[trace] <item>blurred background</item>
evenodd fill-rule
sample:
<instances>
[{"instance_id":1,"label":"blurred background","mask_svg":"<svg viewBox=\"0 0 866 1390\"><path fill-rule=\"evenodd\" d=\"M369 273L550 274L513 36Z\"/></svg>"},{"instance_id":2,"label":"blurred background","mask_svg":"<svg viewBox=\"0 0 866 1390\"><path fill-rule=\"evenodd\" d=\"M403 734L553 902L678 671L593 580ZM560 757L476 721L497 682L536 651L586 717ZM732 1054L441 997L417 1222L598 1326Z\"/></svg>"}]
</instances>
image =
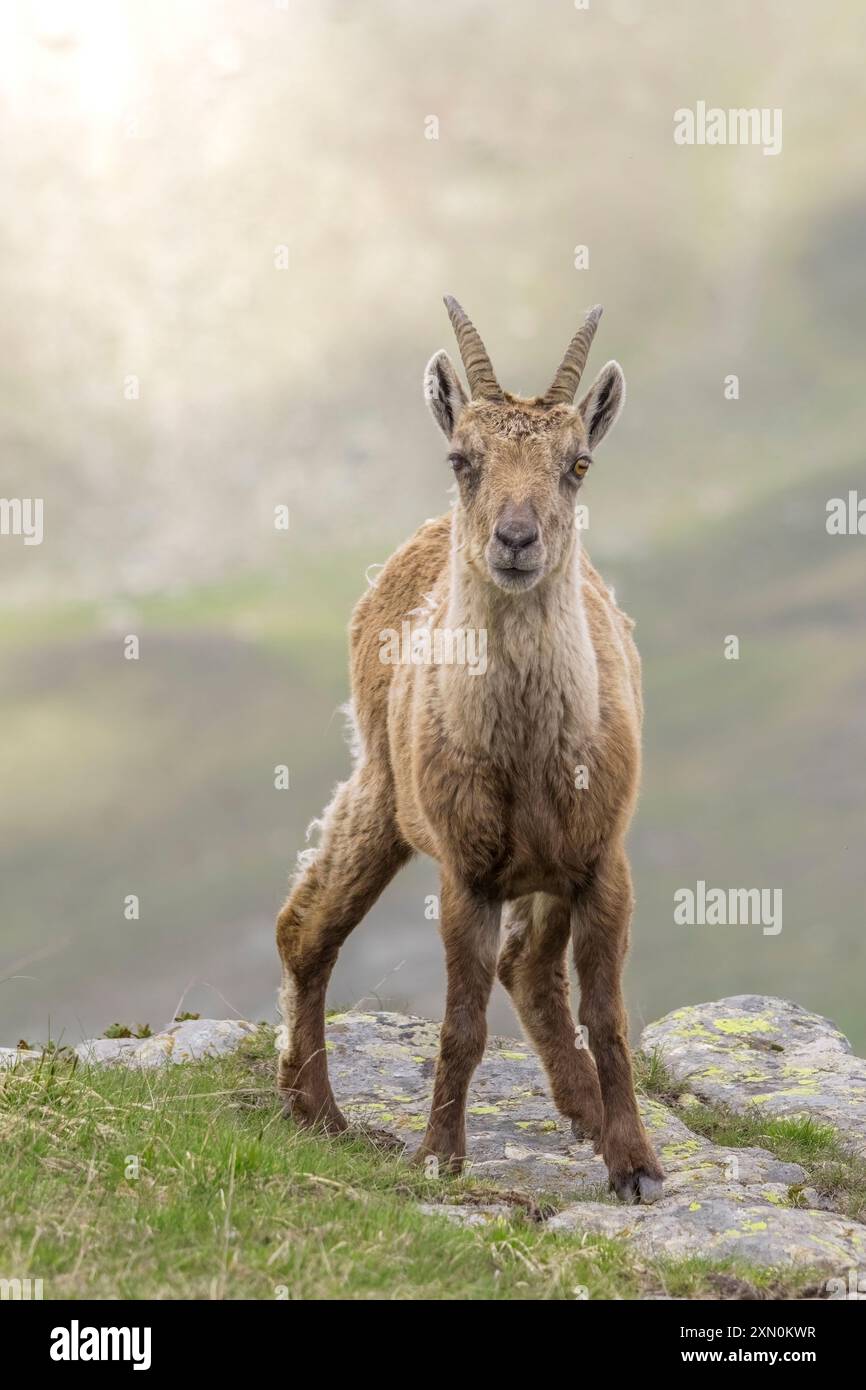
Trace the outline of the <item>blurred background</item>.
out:
<instances>
[{"instance_id":1,"label":"blurred background","mask_svg":"<svg viewBox=\"0 0 866 1390\"><path fill-rule=\"evenodd\" d=\"M634 1029L674 1006L736 992L770 992L827 1014L864 1046L864 838L866 813L866 537L827 535L826 500L865 488L866 160L862 66L866 18L855 0L796 6L778 0L691 1L571 0L439 0L435 6L341 0L79 0L79 4L19 3L0 12L3 208L0 226L0 497L44 498L44 544L0 536L0 1042L81 1039L115 1021L166 1024L177 1009L273 1018L278 970L272 924L307 826L350 765L337 708L347 695L345 626L367 573L421 522L449 506L446 451L421 399L422 368L435 348L455 350L440 295L457 294L483 332L501 380L514 391L543 390L587 304L607 306L589 372L614 355L625 367L630 399L582 494L592 513L586 546L636 623L647 687L644 791L630 840L638 902L627 987ZM444 969L436 922L424 913L435 869L420 861L400 875L342 953L330 999L442 1015ZM783 150L674 145L673 112L697 103L783 109ZM782 888L784 928L675 926L672 894L701 878L711 886ZM498 989L490 1021L499 1032L515 1026ZM727 635L740 637L740 660L723 659ZM126 635L139 636L140 660L124 659ZM274 788L274 765L289 767L290 789ZM290 510L288 532L273 526L278 505ZM129 894L140 898L138 921L123 915ZM739 399L724 398L728 375L739 377Z\"/></svg>"}]
</instances>

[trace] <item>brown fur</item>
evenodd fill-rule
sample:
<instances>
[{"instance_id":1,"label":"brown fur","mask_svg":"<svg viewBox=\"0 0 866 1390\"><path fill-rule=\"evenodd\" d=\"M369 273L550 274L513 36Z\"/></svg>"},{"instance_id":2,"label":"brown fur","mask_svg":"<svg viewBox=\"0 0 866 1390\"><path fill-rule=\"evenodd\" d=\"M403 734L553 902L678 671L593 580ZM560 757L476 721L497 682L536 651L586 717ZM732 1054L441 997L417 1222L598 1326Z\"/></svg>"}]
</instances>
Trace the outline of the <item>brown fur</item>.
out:
<instances>
[{"instance_id":1,"label":"brown fur","mask_svg":"<svg viewBox=\"0 0 866 1390\"><path fill-rule=\"evenodd\" d=\"M607 399L622 387L617 364L606 366L580 408L512 397L468 402L449 360L439 353L428 368L427 396L456 456L459 494L451 514L423 526L391 559L355 609L351 625L351 672L358 740L356 768L324 813L319 848L309 856L277 920L287 1038L279 1069L279 1087L296 1119L338 1132L347 1125L331 1092L324 1043L325 989L340 946L411 852L429 853L441 866L441 928L447 966L447 1001L428 1129L418 1154L458 1170L466 1153L465 1108L468 1085L485 1046L487 1002L497 970L546 1069L556 1105L604 1154L613 1188L627 1200L656 1197L662 1172L637 1113L620 982L633 904L624 840L639 786L641 712L640 667L630 620L619 609L580 545L574 498L592 446L616 416ZM382 664L382 634L408 621L417 627L485 630L488 668L480 675L459 664ZM571 938L590 1048L576 1046L565 961ZM500 539L515 516L526 523L519 553ZM589 785L575 787L579 767L585 767Z\"/></svg>"}]
</instances>

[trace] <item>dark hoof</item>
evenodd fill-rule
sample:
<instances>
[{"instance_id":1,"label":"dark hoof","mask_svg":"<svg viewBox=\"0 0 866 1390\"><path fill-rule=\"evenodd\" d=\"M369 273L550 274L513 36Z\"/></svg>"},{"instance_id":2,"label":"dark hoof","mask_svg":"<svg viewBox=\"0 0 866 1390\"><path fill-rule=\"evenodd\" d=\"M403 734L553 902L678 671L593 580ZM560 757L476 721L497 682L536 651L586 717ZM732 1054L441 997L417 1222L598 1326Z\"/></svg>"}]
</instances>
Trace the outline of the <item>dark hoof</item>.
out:
<instances>
[{"instance_id":1,"label":"dark hoof","mask_svg":"<svg viewBox=\"0 0 866 1390\"><path fill-rule=\"evenodd\" d=\"M333 1102L314 1107L296 1095L283 1093L283 1117L290 1120L299 1127L332 1136L336 1136L345 1133L349 1128L347 1120Z\"/></svg>"},{"instance_id":2,"label":"dark hoof","mask_svg":"<svg viewBox=\"0 0 866 1390\"><path fill-rule=\"evenodd\" d=\"M440 1154L422 1145L409 1159L410 1165L420 1168L432 1178L448 1176L458 1176L463 1171L465 1156L455 1153L444 1153Z\"/></svg>"},{"instance_id":3,"label":"dark hoof","mask_svg":"<svg viewBox=\"0 0 866 1390\"><path fill-rule=\"evenodd\" d=\"M616 1193L619 1200L627 1204L641 1204L648 1205L657 1201L663 1196L664 1182L662 1178L653 1175L644 1169L638 1169L622 1177L611 1178L610 1186Z\"/></svg>"}]
</instances>

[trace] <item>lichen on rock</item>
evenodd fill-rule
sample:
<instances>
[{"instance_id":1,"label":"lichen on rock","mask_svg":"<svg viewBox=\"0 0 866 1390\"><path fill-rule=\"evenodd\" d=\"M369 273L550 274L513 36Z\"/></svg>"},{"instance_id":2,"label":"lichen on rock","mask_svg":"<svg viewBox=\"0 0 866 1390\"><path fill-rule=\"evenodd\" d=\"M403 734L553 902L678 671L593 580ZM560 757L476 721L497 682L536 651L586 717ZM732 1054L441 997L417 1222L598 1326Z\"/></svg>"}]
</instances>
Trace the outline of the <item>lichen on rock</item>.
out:
<instances>
[{"instance_id":1,"label":"lichen on rock","mask_svg":"<svg viewBox=\"0 0 866 1390\"><path fill-rule=\"evenodd\" d=\"M640 1044L645 1052L657 1051L670 1074L696 1097L711 1104L723 1104L743 1114L759 1106L763 1114L779 1117L806 1116L833 1127L857 1155L866 1156L866 1060L854 1055L849 1041L832 1022L791 1002L763 996L742 995L678 1009L644 1029Z\"/></svg>"}]
</instances>

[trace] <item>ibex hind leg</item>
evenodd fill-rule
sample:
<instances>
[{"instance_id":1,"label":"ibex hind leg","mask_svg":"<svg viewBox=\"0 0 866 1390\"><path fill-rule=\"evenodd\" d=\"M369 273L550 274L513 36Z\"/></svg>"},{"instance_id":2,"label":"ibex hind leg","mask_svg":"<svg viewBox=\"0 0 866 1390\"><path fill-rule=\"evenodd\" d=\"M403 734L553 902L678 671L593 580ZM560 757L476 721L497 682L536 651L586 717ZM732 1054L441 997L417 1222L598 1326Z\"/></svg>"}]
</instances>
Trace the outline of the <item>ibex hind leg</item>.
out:
<instances>
[{"instance_id":1,"label":"ibex hind leg","mask_svg":"<svg viewBox=\"0 0 866 1390\"><path fill-rule=\"evenodd\" d=\"M594 1058L583 1044L571 1010L567 952L571 935L570 904L562 899L539 893L509 902L502 917L506 933L497 968L499 977L509 992L529 1040L537 1050L548 1077L555 1106L571 1121L574 1137L600 1144L603 1118L602 1100Z\"/></svg>"},{"instance_id":2,"label":"ibex hind leg","mask_svg":"<svg viewBox=\"0 0 866 1390\"><path fill-rule=\"evenodd\" d=\"M325 1046L325 1001L328 982L342 944L411 853L396 829L390 772L362 765L337 791L322 820L320 844L301 871L277 920L277 940L283 968L280 1002L286 1028L285 1044L279 1060L278 1086L287 1110L299 1123L337 1133L348 1127L331 1091Z\"/></svg>"}]
</instances>

